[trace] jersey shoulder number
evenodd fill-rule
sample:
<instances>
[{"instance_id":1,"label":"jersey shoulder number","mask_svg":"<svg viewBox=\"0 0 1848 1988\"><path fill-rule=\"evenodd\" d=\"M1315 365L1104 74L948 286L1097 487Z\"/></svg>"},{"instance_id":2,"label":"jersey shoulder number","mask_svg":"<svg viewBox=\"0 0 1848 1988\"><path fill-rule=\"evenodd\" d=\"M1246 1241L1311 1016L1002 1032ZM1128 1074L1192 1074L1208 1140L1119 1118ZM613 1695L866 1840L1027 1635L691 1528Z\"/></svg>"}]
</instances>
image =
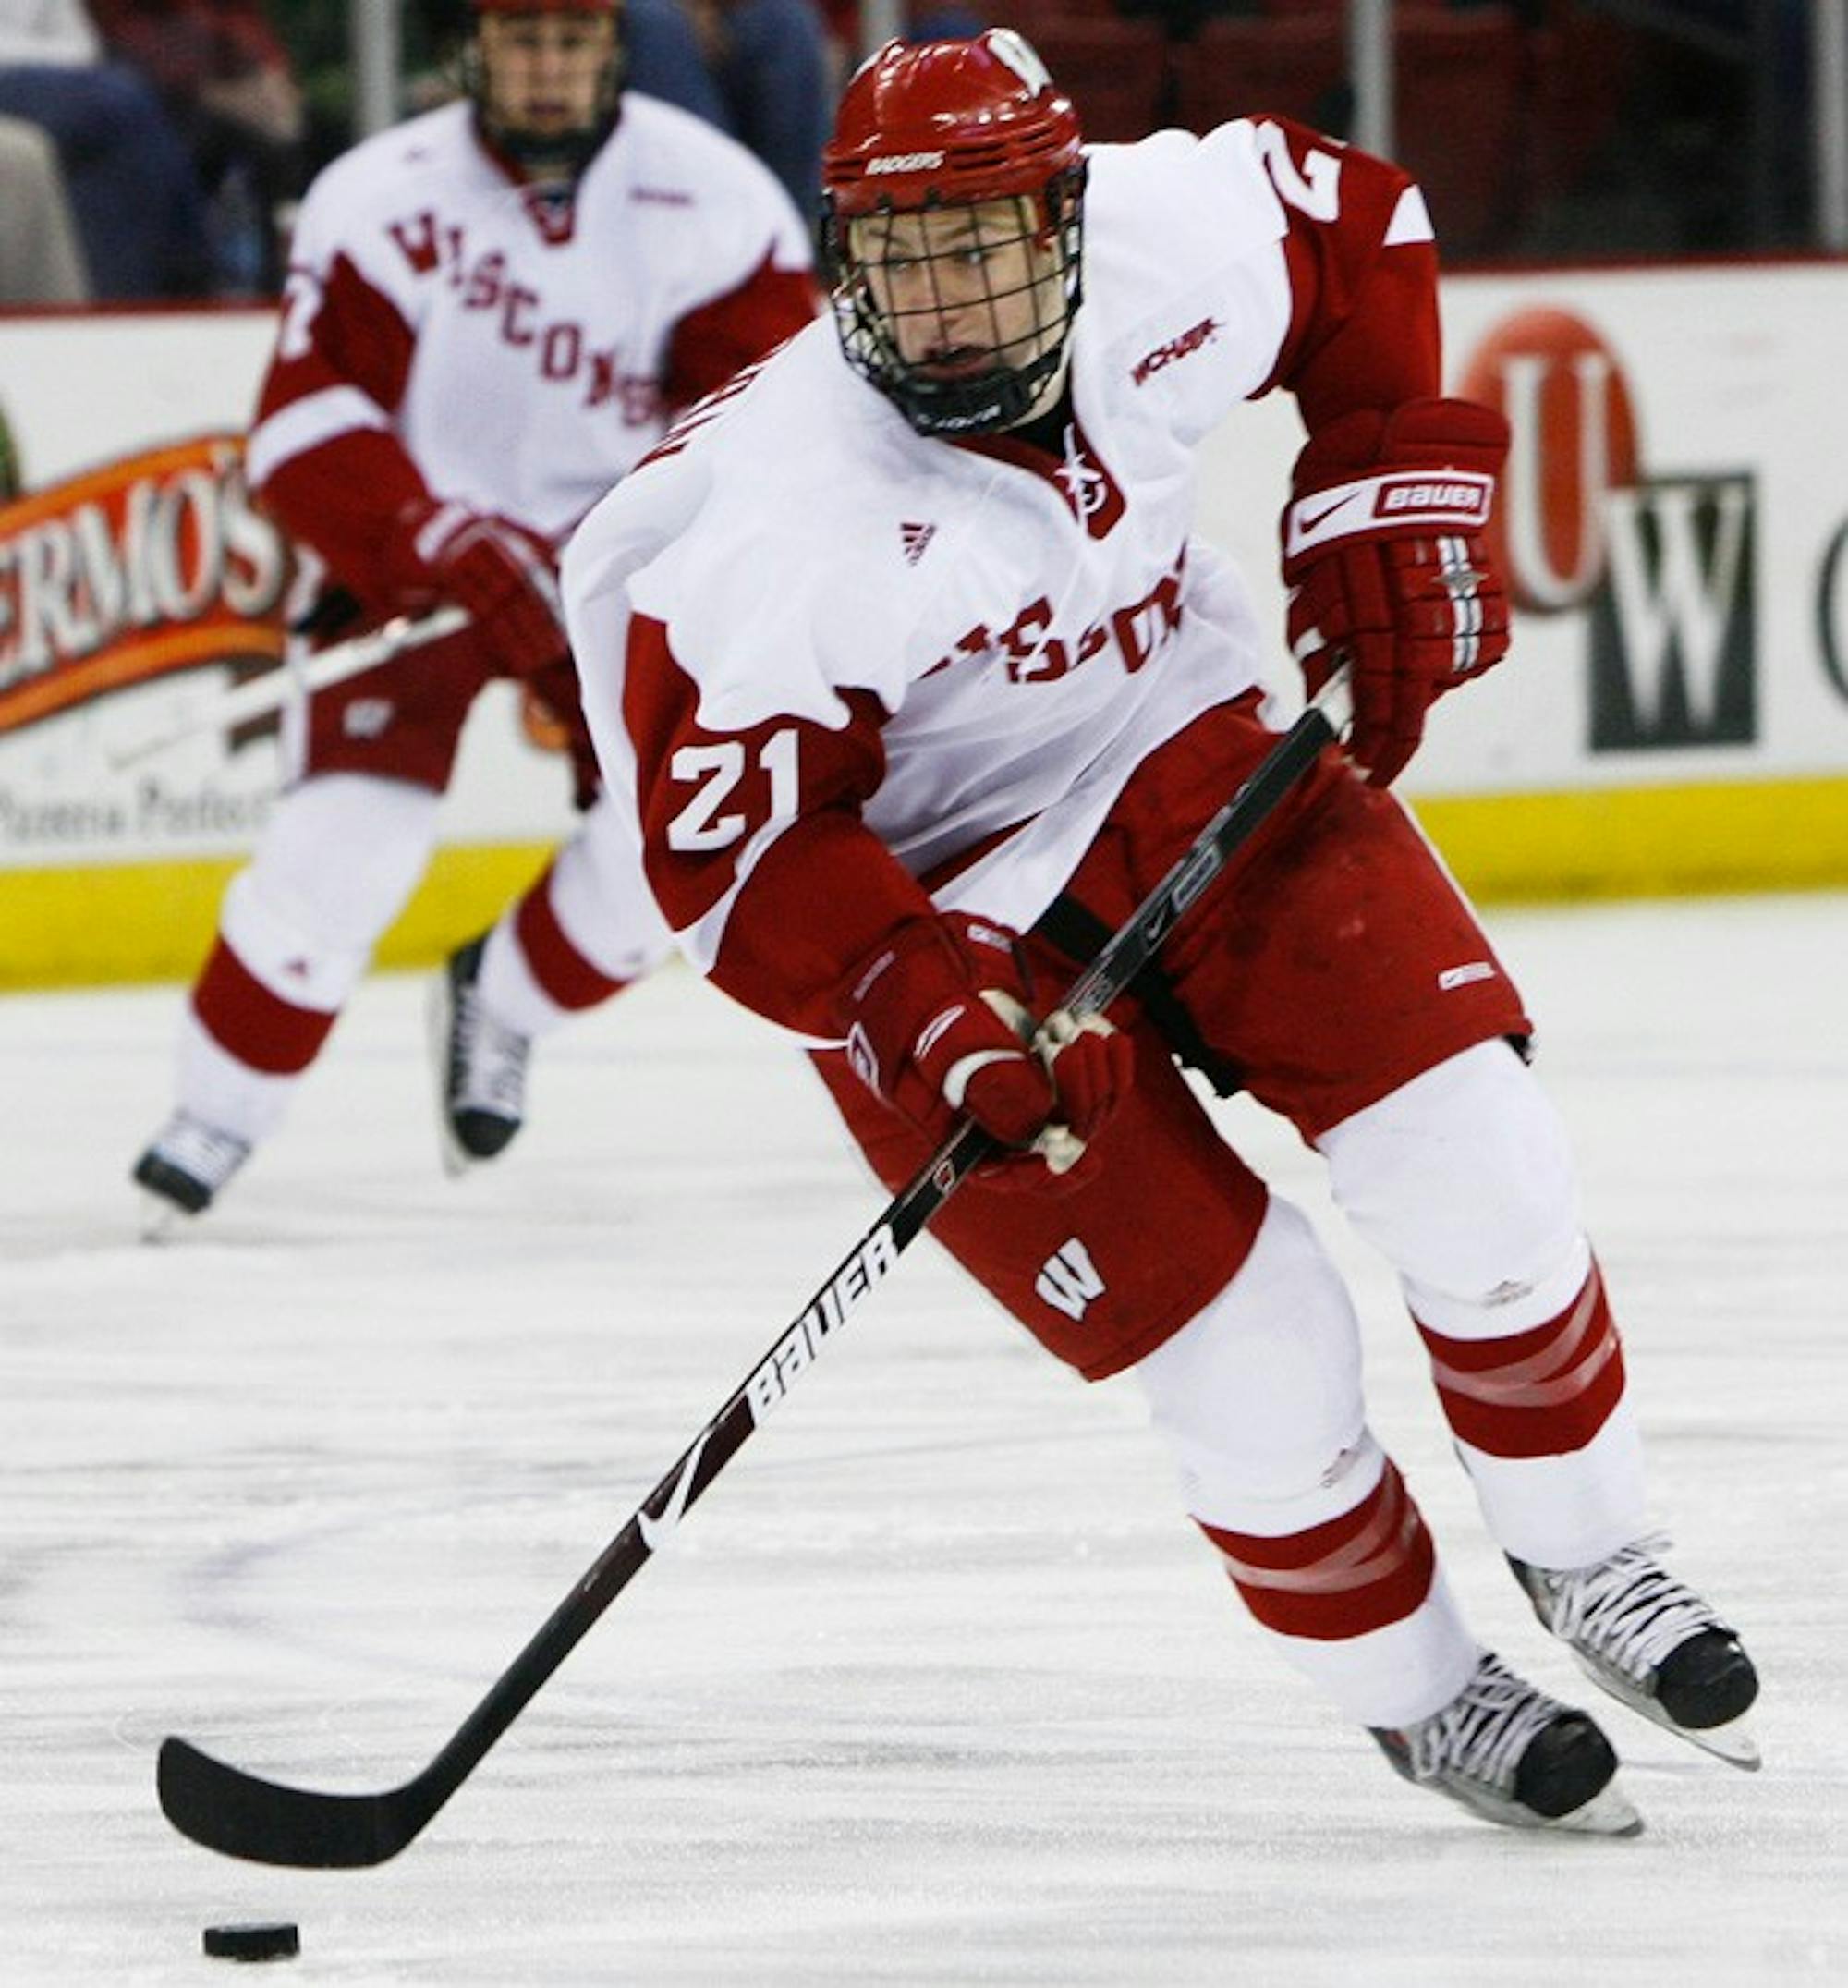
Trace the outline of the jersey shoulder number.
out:
<instances>
[{"instance_id":1,"label":"jersey shoulder number","mask_svg":"<svg viewBox=\"0 0 1848 1988\"><path fill-rule=\"evenodd\" d=\"M1342 162L1338 152L1312 141L1307 131L1300 131L1299 154L1292 150L1290 134L1278 123L1263 119L1253 126L1259 156L1277 194L1286 204L1310 219L1326 224L1334 222L1340 214Z\"/></svg>"}]
</instances>

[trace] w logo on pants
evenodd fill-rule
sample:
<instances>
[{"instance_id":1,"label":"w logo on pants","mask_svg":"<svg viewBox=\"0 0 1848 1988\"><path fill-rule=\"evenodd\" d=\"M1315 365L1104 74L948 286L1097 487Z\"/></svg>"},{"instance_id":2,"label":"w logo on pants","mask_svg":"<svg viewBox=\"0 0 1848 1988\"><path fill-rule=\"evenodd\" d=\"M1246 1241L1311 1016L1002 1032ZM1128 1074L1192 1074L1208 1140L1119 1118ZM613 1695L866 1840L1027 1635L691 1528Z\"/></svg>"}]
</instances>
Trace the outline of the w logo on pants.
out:
<instances>
[{"instance_id":1,"label":"w logo on pants","mask_svg":"<svg viewBox=\"0 0 1848 1988\"><path fill-rule=\"evenodd\" d=\"M1034 1286L1040 1298L1075 1321L1081 1321L1088 1304L1104 1292L1105 1286L1082 1242L1073 1237L1047 1260Z\"/></svg>"}]
</instances>

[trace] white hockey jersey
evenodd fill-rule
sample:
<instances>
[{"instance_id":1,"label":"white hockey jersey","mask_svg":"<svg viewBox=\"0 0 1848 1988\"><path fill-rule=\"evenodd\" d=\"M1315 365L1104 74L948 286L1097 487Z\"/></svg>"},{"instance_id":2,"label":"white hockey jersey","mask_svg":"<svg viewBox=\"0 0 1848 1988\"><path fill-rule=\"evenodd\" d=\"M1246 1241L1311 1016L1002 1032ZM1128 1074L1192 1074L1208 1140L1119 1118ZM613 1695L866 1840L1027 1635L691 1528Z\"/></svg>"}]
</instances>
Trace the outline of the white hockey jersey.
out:
<instances>
[{"instance_id":1,"label":"white hockey jersey","mask_svg":"<svg viewBox=\"0 0 1848 1988\"><path fill-rule=\"evenodd\" d=\"M820 322L685 424L590 517L566 554L565 588L585 701L606 775L634 811L651 885L689 957L772 1018L825 1037L829 963L845 972L930 884L935 901L1026 928L1065 884L1137 763L1202 712L1257 682L1261 641L1241 584L1223 558L1192 539L1195 445L1246 396L1316 363L1384 250L1405 247L1428 289L1434 262L1422 200L1400 174L1293 128L1239 121L1200 140L1178 132L1093 152L1085 221L1085 297L1072 338L1071 416L1062 460L1003 437L970 444L923 438L845 362L833 325ZM1404 328L1406 395L1432 388L1435 314ZM1319 379L1318 405L1340 396Z\"/></svg>"},{"instance_id":2,"label":"white hockey jersey","mask_svg":"<svg viewBox=\"0 0 1848 1988\"><path fill-rule=\"evenodd\" d=\"M628 92L616 128L568 197L521 184L478 137L469 104L456 102L359 144L318 177L299 213L275 356L247 450L250 476L292 530L325 554L337 578L362 593L381 523L408 498L427 494L509 517L551 537L564 533L660 436L670 414L714 387L813 315L808 230L776 181L746 149L676 108Z\"/></svg>"}]
</instances>

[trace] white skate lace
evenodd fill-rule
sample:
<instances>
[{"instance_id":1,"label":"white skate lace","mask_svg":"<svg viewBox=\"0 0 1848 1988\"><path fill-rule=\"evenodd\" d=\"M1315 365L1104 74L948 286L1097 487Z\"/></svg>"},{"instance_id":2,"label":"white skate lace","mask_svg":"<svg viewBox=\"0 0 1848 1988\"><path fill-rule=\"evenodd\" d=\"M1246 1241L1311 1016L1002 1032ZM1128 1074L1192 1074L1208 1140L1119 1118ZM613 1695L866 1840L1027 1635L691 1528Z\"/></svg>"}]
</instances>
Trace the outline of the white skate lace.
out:
<instances>
[{"instance_id":1,"label":"white skate lace","mask_svg":"<svg viewBox=\"0 0 1848 1988\"><path fill-rule=\"evenodd\" d=\"M186 1110L176 1112L152 1142L156 1155L213 1192L222 1187L251 1151L249 1141L213 1127Z\"/></svg>"},{"instance_id":2,"label":"white skate lace","mask_svg":"<svg viewBox=\"0 0 1848 1988\"><path fill-rule=\"evenodd\" d=\"M1652 1554L1669 1544L1665 1538L1656 1536L1638 1542L1589 1569L1543 1572L1552 1632L1639 1683L1647 1683L1670 1653L1696 1632L1720 1626L1711 1608L1660 1566Z\"/></svg>"},{"instance_id":3,"label":"white skate lace","mask_svg":"<svg viewBox=\"0 0 1848 1988\"><path fill-rule=\"evenodd\" d=\"M530 1047L529 1038L498 1022L484 1010L471 983L459 992L456 1006L453 1109L482 1109L517 1119L522 1115L526 1067Z\"/></svg>"},{"instance_id":4,"label":"white skate lace","mask_svg":"<svg viewBox=\"0 0 1848 1988\"><path fill-rule=\"evenodd\" d=\"M1516 1768L1530 1740L1565 1709L1506 1670L1494 1657L1486 1654L1469 1683L1454 1701L1429 1718L1404 1729L1413 1778L1423 1783L1453 1774L1506 1794L1512 1790Z\"/></svg>"}]
</instances>

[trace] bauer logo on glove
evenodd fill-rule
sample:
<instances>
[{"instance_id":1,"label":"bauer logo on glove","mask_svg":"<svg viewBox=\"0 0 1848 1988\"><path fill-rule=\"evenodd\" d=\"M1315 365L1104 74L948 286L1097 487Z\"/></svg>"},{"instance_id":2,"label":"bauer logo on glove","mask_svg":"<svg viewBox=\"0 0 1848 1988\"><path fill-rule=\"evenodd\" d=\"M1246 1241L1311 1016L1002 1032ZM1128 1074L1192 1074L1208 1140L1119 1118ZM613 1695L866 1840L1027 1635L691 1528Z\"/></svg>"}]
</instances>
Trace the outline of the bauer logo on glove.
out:
<instances>
[{"instance_id":1,"label":"bauer logo on glove","mask_svg":"<svg viewBox=\"0 0 1848 1988\"><path fill-rule=\"evenodd\" d=\"M1424 399L1391 410L1357 409L1331 421L1312 435L1298 457L1282 530L1283 578L1290 588L1287 637L1313 696L1343 657L1349 662L1355 715L1349 750L1374 786L1386 786L1404 767L1422 738L1426 711L1439 696L1499 662L1508 647L1507 599L1484 536L1508 442L1507 424L1495 410L1461 400Z\"/></svg>"}]
</instances>

